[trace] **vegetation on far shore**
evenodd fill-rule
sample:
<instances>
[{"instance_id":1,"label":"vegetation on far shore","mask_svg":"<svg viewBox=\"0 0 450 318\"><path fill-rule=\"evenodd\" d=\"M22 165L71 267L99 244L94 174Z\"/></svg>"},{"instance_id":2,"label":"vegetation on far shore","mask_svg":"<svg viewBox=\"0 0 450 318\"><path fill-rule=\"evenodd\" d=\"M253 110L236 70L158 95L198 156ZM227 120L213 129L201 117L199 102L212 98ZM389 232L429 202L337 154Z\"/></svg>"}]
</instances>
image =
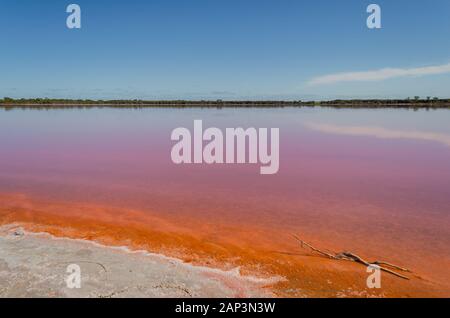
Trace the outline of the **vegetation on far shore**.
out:
<instances>
[{"instance_id":1,"label":"vegetation on far shore","mask_svg":"<svg viewBox=\"0 0 450 318\"><path fill-rule=\"evenodd\" d=\"M317 106L343 108L450 108L450 99L441 99L434 97L421 98L416 95L414 98L398 99L358 99L319 101L275 101L271 100L251 101L238 100L234 101L228 100L201 100L197 101L191 100L103 100L77 99L51 99L47 98L19 99L15 99L7 97L0 99L0 107L7 108L65 108L78 107L82 108L95 107L132 107L136 108L151 107L215 107L219 108L226 107L313 107Z\"/></svg>"}]
</instances>

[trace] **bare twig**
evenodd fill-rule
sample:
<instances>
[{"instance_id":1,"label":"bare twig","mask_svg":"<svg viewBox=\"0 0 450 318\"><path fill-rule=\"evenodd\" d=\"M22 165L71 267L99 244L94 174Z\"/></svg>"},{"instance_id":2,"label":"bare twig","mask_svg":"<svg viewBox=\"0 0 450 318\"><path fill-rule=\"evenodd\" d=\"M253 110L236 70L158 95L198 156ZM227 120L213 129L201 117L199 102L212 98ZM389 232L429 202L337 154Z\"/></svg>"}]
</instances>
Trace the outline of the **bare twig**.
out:
<instances>
[{"instance_id":1,"label":"bare twig","mask_svg":"<svg viewBox=\"0 0 450 318\"><path fill-rule=\"evenodd\" d=\"M297 235L293 234L293 237L300 243L302 248L305 246L309 247L311 250L331 259L338 260L344 260L356 262L362 264L366 266L377 265L381 270L396 276L403 279L409 280L409 278L385 267L380 266L383 265L399 270L407 272L412 272L409 270L393 264L382 261L378 261L370 262L365 260L359 256L353 253L349 252L344 252L332 254L328 253L316 248L311 245L300 239Z\"/></svg>"},{"instance_id":2,"label":"bare twig","mask_svg":"<svg viewBox=\"0 0 450 318\"><path fill-rule=\"evenodd\" d=\"M398 270L408 272L412 272L409 269L403 268L393 264L387 262L381 261L376 261L374 262L373 263L373 264L380 265L386 265L386 266L394 268Z\"/></svg>"},{"instance_id":3,"label":"bare twig","mask_svg":"<svg viewBox=\"0 0 450 318\"><path fill-rule=\"evenodd\" d=\"M327 257L333 259L337 259L337 257L333 255L320 250L312 246L299 238L294 234L293 237L298 241L301 243L303 249L303 245L305 245L314 251Z\"/></svg>"},{"instance_id":4,"label":"bare twig","mask_svg":"<svg viewBox=\"0 0 450 318\"><path fill-rule=\"evenodd\" d=\"M404 279L409 280L409 278L384 267L380 266L380 262L374 261L376 262L369 262L363 259L357 255L352 253L346 252L340 254L343 254L348 260L352 260L355 262L363 264L366 266L377 265L380 269L381 270L389 273L396 276ZM398 266L393 265L396 267Z\"/></svg>"}]
</instances>

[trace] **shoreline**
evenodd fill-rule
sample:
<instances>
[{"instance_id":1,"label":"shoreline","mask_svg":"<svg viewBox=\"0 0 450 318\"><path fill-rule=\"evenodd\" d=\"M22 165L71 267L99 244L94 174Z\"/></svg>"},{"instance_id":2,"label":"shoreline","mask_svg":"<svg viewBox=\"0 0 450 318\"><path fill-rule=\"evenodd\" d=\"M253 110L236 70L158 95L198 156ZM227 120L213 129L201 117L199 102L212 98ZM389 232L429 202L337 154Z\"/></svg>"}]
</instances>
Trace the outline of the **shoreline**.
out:
<instances>
[{"instance_id":1,"label":"shoreline","mask_svg":"<svg viewBox=\"0 0 450 318\"><path fill-rule=\"evenodd\" d=\"M106 250L122 254L125 246L134 251L144 250L157 255L163 255L165 259L175 259L192 269L207 268L209 273L224 278L223 273L235 273L239 267L239 277L256 277L259 283L261 278L265 282L263 290L271 293L271 297L285 297L289 298L308 297L375 297L379 298L448 296L450 291L446 282L433 279L425 269L402 259L393 258L371 253L365 249L351 249L363 257L386 259L412 270L409 280L403 280L388 274L383 274L381 289L368 289L366 285L367 275L366 268L353 262L338 261L325 258L299 246L298 242L282 237L275 243L273 238L279 238L280 232L266 228L228 227L232 225L215 225L215 232L211 234L208 224L192 223L185 219L175 224L172 220L141 211L123 210L93 205L81 205L39 202L18 197L6 196L6 201L0 200L0 226L13 224L33 233L48 233L57 238L55 242L66 242L66 239L115 248ZM336 250L341 248L323 236L311 236L304 233L301 237L315 246ZM233 289L250 282L234 279L225 284ZM232 236L213 237L225 227L229 229ZM125 273L117 276L123 276L126 281L130 274ZM129 256L138 257L138 253L125 253ZM26 265L29 261L24 261L19 265ZM245 297L245 292L237 295ZM0 282L0 289L5 285Z\"/></svg>"},{"instance_id":2,"label":"shoreline","mask_svg":"<svg viewBox=\"0 0 450 318\"><path fill-rule=\"evenodd\" d=\"M176 258L143 250L133 250L125 246L109 246L90 240L57 237L45 232L31 232L24 230L20 224L9 224L0 226L0 297L92 297L104 298L125 297L180 297L197 298L201 297L216 298L275 297L267 286L273 284L282 278L262 278L241 274L239 268L226 271L221 269L189 264ZM65 287L68 275L66 267L71 264L79 265L81 269L81 289Z\"/></svg>"},{"instance_id":3,"label":"shoreline","mask_svg":"<svg viewBox=\"0 0 450 318\"><path fill-rule=\"evenodd\" d=\"M264 108L310 108L365 109L450 109L450 99L427 100L423 99L413 100L401 99L397 100L393 99L367 100L339 100L317 101L290 101L282 100L278 101L238 100L219 100L215 101L209 100L163 100L159 101L145 100L78 100L56 99L22 99L7 101L0 99L0 108L6 109L23 108L29 108L44 109L53 108L58 109L69 108L188 108Z\"/></svg>"}]
</instances>

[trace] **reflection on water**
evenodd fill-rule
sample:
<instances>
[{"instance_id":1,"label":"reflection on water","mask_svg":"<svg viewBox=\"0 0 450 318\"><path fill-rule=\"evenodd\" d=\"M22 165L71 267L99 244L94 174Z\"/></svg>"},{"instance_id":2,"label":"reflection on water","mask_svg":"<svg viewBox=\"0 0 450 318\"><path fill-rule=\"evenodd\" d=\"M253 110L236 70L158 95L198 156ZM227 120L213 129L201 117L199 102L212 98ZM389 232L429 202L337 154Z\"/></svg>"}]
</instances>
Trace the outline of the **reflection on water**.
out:
<instances>
[{"instance_id":1,"label":"reflection on water","mask_svg":"<svg viewBox=\"0 0 450 318\"><path fill-rule=\"evenodd\" d=\"M450 147L450 134L439 133L420 131L409 131L388 129L383 127L361 126L343 126L319 123L306 123L306 126L314 130L320 131L322 132L338 134L354 136L365 136L390 139L408 139L429 141L433 141L441 143Z\"/></svg>"}]
</instances>

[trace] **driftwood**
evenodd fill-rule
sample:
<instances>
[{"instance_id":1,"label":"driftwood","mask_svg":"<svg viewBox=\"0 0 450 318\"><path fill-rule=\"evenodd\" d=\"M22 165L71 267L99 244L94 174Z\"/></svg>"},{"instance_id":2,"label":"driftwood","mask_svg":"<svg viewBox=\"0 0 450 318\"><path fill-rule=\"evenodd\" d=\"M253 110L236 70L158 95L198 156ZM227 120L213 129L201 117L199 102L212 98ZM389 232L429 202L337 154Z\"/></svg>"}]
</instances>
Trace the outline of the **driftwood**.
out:
<instances>
[{"instance_id":1,"label":"driftwood","mask_svg":"<svg viewBox=\"0 0 450 318\"><path fill-rule=\"evenodd\" d=\"M292 236L300 243L302 248L306 246L315 252L321 254L321 255L334 260L343 260L356 262L368 266L375 265L379 267L379 269L403 279L409 280L409 277L400 274L386 267L398 270L399 271L410 272L410 270L401 267L384 261L375 261L371 262L367 261L355 254L350 252L343 252L332 254L316 248L302 240L298 236L294 235Z\"/></svg>"}]
</instances>

